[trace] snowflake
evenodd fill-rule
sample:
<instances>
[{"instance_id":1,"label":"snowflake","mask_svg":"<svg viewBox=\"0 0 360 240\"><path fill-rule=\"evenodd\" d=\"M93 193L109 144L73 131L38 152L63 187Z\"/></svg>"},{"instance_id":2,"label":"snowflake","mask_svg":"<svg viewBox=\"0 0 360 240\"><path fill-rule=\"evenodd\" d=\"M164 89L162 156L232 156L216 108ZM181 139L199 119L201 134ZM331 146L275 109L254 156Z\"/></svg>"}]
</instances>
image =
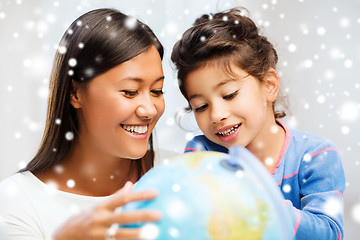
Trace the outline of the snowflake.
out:
<instances>
[{"instance_id":1,"label":"snowflake","mask_svg":"<svg viewBox=\"0 0 360 240\"><path fill-rule=\"evenodd\" d=\"M90 78L94 76L94 69L92 68L86 68L84 74L85 72L85 75L89 78Z\"/></svg>"},{"instance_id":2,"label":"snowflake","mask_svg":"<svg viewBox=\"0 0 360 240\"><path fill-rule=\"evenodd\" d=\"M297 48L296 44L292 43L288 45L288 51L294 53L292 52L296 52Z\"/></svg>"},{"instance_id":3,"label":"snowflake","mask_svg":"<svg viewBox=\"0 0 360 240\"><path fill-rule=\"evenodd\" d=\"M168 117L166 121L166 125L169 126L173 126L175 123L175 121L173 117Z\"/></svg>"},{"instance_id":4,"label":"snowflake","mask_svg":"<svg viewBox=\"0 0 360 240\"><path fill-rule=\"evenodd\" d=\"M360 223L360 203L358 203L353 207L352 212L352 216L354 220L358 223Z\"/></svg>"},{"instance_id":5,"label":"snowflake","mask_svg":"<svg viewBox=\"0 0 360 240\"><path fill-rule=\"evenodd\" d=\"M179 184L175 184L172 186L172 190L175 192L179 192L181 190L181 186Z\"/></svg>"},{"instance_id":6,"label":"snowflake","mask_svg":"<svg viewBox=\"0 0 360 240\"><path fill-rule=\"evenodd\" d=\"M74 136L74 133L69 131L67 132L66 132L65 136L66 140L70 141L73 140Z\"/></svg>"},{"instance_id":7,"label":"snowflake","mask_svg":"<svg viewBox=\"0 0 360 240\"><path fill-rule=\"evenodd\" d=\"M274 159L271 157L267 157L265 160L265 164L269 166L270 166L274 163Z\"/></svg>"},{"instance_id":8,"label":"snowflake","mask_svg":"<svg viewBox=\"0 0 360 240\"><path fill-rule=\"evenodd\" d=\"M307 162L311 161L312 157L311 158L311 154L305 154L303 158L303 161Z\"/></svg>"},{"instance_id":9,"label":"snowflake","mask_svg":"<svg viewBox=\"0 0 360 240\"><path fill-rule=\"evenodd\" d=\"M351 68L353 64L352 60L348 59L344 61L344 66L347 68Z\"/></svg>"},{"instance_id":10,"label":"snowflake","mask_svg":"<svg viewBox=\"0 0 360 240\"><path fill-rule=\"evenodd\" d=\"M343 17L340 21L340 26L344 28L346 28L350 26L350 20L349 19L344 17L344 19Z\"/></svg>"},{"instance_id":11,"label":"snowflake","mask_svg":"<svg viewBox=\"0 0 360 240\"><path fill-rule=\"evenodd\" d=\"M64 46L59 46L58 49L57 49L60 54L65 54L67 50L68 49Z\"/></svg>"},{"instance_id":12,"label":"snowflake","mask_svg":"<svg viewBox=\"0 0 360 240\"><path fill-rule=\"evenodd\" d=\"M337 199L333 198L329 198L325 203L324 208L325 212L327 212L330 216L334 216L334 217L340 214L341 214L342 210L342 206L341 202Z\"/></svg>"},{"instance_id":13,"label":"snowflake","mask_svg":"<svg viewBox=\"0 0 360 240\"><path fill-rule=\"evenodd\" d=\"M69 66L74 67L77 65L77 60L74 58L70 58L68 62Z\"/></svg>"},{"instance_id":14,"label":"snowflake","mask_svg":"<svg viewBox=\"0 0 360 240\"><path fill-rule=\"evenodd\" d=\"M180 233L178 229L174 227L170 227L168 231L169 231L169 235L174 238L178 238L180 235Z\"/></svg>"},{"instance_id":15,"label":"snowflake","mask_svg":"<svg viewBox=\"0 0 360 240\"><path fill-rule=\"evenodd\" d=\"M140 239L145 239L143 240L152 239L156 239L159 235L160 232L158 226L155 226L157 225L150 223L148 223L146 224L140 228Z\"/></svg>"},{"instance_id":16,"label":"snowflake","mask_svg":"<svg viewBox=\"0 0 360 240\"><path fill-rule=\"evenodd\" d=\"M69 179L66 184L67 184L67 187L72 188L75 186L75 181L73 179Z\"/></svg>"},{"instance_id":17,"label":"snowflake","mask_svg":"<svg viewBox=\"0 0 360 240\"><path fill-rule=\"evenodd\" d=\"M191 211L186 203L179 199L179 198L174 197L169 199L168 200L165 206L165 212L167 212L170 218L171 218L177 221L179 220L180 221L188 216L190 211Z\"/></svg>"},{"instance_id":18,"label":"snowflake","mask_svg":"<svg viewBox=\"0 0 360 240\"><path fill-rule=\"evenodd\" d=\"M325 35L326 31L327 30L323 27L319 27L317 30L317 34L320 36L321 36Z\"/></svg>"},{"instance_id":19,"label":"snowflake","mask_svg":"<svg viewBox=\"0 0 360 240\"><path fill-rule=\"evenodd\" d=\"M344 135L346 135L350 133L350 128L347 126L342 126L341 129L341 133Z\"/></svg>"},{"instance_id":20,"label":"snowflake","mask_svg":"<svg viewBox=\"0 0 360 240\"><path fill-rule=\"evenodd\" d=\"M353 122L357 120L359 115L359 108L357 104L353 102L345 102L340 108L339 115L341 120L349 122Z\"/></svg>"},{"instance_id":21,"label":"snowflake","mask_svg":"<svg viewBox=\"0 0 360 240\"><path fill-rule=\"evenodd\" d=\"M317 102L320 104L322 104L326 102L326 97L323 95L319 95L317 98Z\"/></svg>"},{"instance_id":22,"label":"snowflake","mask_svg":"<svg viewBox=\"0 0 360 240\"><path fill-rule=\"evenodd\" d=\"M307 59L303 62L302 66L303 64L303 67L308 68L312 68L313 64L313 61L311 59Z\"/></svg>"},{"instance_id":23,"label":"snowflake","mask_svg":"<svg viewBox=\"0 0 360 240\"><path fill-rule=\"evenodd\" d=\"M187 134L186 132L185 138L188 142L189 141L193 139L194 138L194 134L189 132Z\"/></svg>"},{"instance_id":24,"label":"snowflake","mask_svg":"<svg viewBox=\"0 0 360 240\"><path fill-rule=\"evenodd\" d=\"M289 193L291 190L291 186L287 184L285 184L282 188L282 189L285 193Z\"/></svg>"},{"instance_id":25,"label":"snowflake","mask_svg":"<svg viewBox=\"0 0 360 240\"><path fill-rule=\"evenodd\" d=\"M19 132L15 132L15 133L14 135L15 139L20 139L22 136L23 135Z\"/></svg>"},{"instance_id":26,"label":"snowflake","mask_svg":"<svg viewBox=\"0 0 360 240\"><path fill-rule=\"evenodd\" d=\"M129 16L125 21L125 25L128 29L132 30L133 29L137 26L137 19L135 17Z\"/></svg>"}]
</instances>

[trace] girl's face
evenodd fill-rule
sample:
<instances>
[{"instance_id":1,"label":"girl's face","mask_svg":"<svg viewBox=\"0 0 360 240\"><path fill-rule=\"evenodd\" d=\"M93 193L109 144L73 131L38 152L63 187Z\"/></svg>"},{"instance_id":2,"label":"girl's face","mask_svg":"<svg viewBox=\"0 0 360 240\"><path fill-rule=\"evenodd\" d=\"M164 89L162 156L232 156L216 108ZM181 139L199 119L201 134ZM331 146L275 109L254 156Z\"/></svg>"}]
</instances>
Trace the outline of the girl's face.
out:
<instances>
[{"instance_id":1,"label":"girl's face","mask_svg":"<svg viewBox=\"0 0 360 240\"><path fill-rule=\"evenodd\" d=\"M165 106L162 92L164 77L161 59L159 54L155 47L151 46L149 49L128 61L121 64L96 77L90 82L85 90L80 90L75 94L72 95L71 104L78 109L79 123L79 140L86 144L86 147L91 148L105 156L110 156L133 159L141 158L146 152L150 135L161 115L163 114Z\"/></svg>"},{"instance_id":2,"label":"girl's face","mask_svg":"<svg viewBox=\"0 0 360 240\"><path fill-rule=\"evenodd\" d=\"M199 127L208 139L229 149L233 145L239 145L247 147L257 139L261 138L264 126L269 116L273 117L272 108L272 101L269 97L270 90L268 84L263 84L257 79L233 64L229 65L233 74L231 76L222 68L214 64L206 64L206 65L188 74L185 80L185 88L191 108L194 112L195 118Z\"/></svg>"}]
</instances>

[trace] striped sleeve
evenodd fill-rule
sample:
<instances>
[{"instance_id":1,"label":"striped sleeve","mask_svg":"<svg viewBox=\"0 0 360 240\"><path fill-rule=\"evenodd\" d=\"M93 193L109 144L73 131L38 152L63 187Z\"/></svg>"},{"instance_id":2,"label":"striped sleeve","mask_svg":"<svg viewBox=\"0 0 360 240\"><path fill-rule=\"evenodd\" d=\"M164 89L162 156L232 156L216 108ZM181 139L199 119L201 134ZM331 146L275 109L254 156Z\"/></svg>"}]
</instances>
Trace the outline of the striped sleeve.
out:
<instances>
[{"instance_id":1,"label":"striped sleeve","mask_svg":"<svg viewBox=\"0 0 360 240\"><path fill-rule=\"evenodd\" d=\"M295 229L294 234L298 240L305 239L329 239L337 239L339 240L343 238L343 194L345 187L345 177L340 157L336 148L332 147L326 147L312 153L308 153L306 157L302 160L298 174L299 179L301 202L301 209L294 208L291 203L287 204L295 223Z\"/></svg>"},{"instance_id":2,"label":"striped sleeve","mask_svg":"<svg viewBox=\"0 0 360 240\"><path fill-rule=\"evenodd\" d=\"M184 151L186 154L186 152L203 151L207 151L206 147L204 142L200 139L196 137L194 138L188 142L187 143Z\"/></svg>"}]
</instances>

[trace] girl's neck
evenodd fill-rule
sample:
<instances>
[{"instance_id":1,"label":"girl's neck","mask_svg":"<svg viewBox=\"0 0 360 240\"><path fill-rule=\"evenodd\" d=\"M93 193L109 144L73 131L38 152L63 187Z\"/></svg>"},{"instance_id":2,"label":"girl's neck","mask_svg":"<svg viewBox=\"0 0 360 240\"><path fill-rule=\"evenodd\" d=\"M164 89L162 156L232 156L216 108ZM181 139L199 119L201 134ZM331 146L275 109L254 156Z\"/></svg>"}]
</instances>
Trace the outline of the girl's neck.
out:
<instances>
[{"instance_id":1,"label":"girl's neck","mask_svg":"<svg viewBox=\"0 0 360 240\"><path fill-rule=\"evenodd\" d=\"M263 164L270 173L272 173L277 163L280 156L283 145L285 141L285 131L274 119L271 121L267 121L267 122L262 129L261 132L252 143L247 146L247 149L253 153Z\"/></svg>"}]
</instances>

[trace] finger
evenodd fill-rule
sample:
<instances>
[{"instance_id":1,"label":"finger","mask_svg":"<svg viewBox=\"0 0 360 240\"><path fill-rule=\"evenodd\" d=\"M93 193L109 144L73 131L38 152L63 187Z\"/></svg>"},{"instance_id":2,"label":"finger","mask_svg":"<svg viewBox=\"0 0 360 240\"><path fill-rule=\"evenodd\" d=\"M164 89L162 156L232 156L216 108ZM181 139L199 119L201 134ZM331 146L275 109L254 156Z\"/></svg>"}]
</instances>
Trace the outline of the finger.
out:
<instances>
[{"instance_id":1,"label":"finger","mask_svg":"<svg viewBox=\"0 0 360 240\"><path fill-rule=\"evenodd\" d=\"M119 239L134 240L139 240L140 238L141 230L138 228L132 228L134 229L126 228L119 228L116 232L114 236L115 239Z\"/></svg>"},{"instance_id":2,"label":"finger","mask_svg":"<svg viewBox=\"0 0 360 240\"><path fill-rule=\"evenodd\" d=\"M119 198L118 197L130 192L132 192L131 191L133 187L133 183L131 181L127 181L122 188L115 192L113 196L111 197L106 201L105 200L103 206L107 208L109 208L113 210L119 206L113 206L113 204L111 204L115 201L116 203L116 200L115 199Z\"/></svg>"},{"instance_id":3,"label":"finger","mask_svg":"<svg viewBox=\"0 0 360 240\"><path fill-rule=\"evenodd\" d=\"M121 228L116 225L111 225L110 227L104 228L90 229L91 233L86 236L86 237L81 239L107 239L106 237L111 237L111 239L114 239L137 240L141 239L141 228ZM115 231L111 234L109 234L109 231ZM112 228L112 230L109 229Z\"/></svg>"},{"instance_id":4,"label":"finger","mask_svg":"<svg viewBox=\"0 0 360 240\"><path fill-rule=\"evenodd\" d=\"M158 237L159 233L158 232L158 228L154 229L154 227L143 227L139 228L118 228L115 233L114 236L115 239L137 240L150 240L155 239Z\"/></svg>"},{"instance_id":5,"label":"finger","mask_svg":"<svg viewBox=\"0 0 360 240\"><path fill-rule=\"evenodd\" d=\"M125 225L135 223L153 222L157 222L161 219L162 215L160 211L156 210L139 210L135 211L131 211L125 212L127 211L118 214L114 214L113 217L109 218L109 222L112 223L116 223L121 225Z\"/></svg>"},{"instance_id":6,"label":"finger","mask_svg":"<svg viewBox=\"0 0 360 240\"><path fill-rule=\"evenodd\" d=\"M138 192L128 192L127 189L124 191L119 191L112 197L106 201L103 205L106 208L110 210L114 210L118 207L120 207L128 203L135 201L146 200L150 200L154 199L157 195L157 191L153 190L150 190Z\"/></svg>"}]
</instances>

